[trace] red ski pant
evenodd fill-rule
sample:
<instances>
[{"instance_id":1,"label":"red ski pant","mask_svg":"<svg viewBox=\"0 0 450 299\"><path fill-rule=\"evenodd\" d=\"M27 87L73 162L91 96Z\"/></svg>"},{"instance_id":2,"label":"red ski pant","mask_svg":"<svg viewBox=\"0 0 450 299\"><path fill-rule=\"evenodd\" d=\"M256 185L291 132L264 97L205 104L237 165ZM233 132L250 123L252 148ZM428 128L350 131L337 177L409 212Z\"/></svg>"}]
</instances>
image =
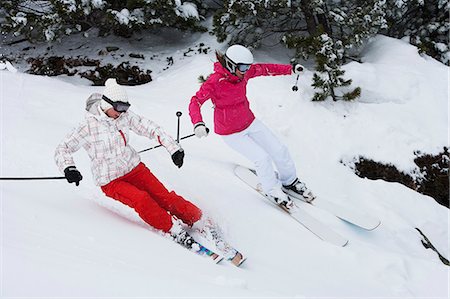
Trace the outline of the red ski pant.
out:
<instances>
[{"instance_id":1,"label":"red ski pant","mask_svg":"<svg viewBox=\"0 0 450 299\"><path fill-rule=\"evenodd\" d=\"M109 197L111 197L133 208L146 223L157 229L168 233L172 226L172 219L171 214L180 219L185 223L190 226L201 218L202 213L200 209L174 192L169 192L165 187L151 172L142 162L137 167L127 174L112 181L106 185L101 187L102 191Z\"/></svg>"}]
</instances>

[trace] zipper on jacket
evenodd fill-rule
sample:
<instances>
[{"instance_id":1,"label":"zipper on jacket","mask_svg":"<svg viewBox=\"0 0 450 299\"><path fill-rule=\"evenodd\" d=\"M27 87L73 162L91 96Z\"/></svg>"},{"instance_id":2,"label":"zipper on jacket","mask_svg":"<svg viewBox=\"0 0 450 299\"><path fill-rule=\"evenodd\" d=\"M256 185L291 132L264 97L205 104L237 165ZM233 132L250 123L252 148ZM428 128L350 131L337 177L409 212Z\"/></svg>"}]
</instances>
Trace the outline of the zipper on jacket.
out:
<instances>
[{"instance_id":1,"label":"zipper on jacket","mask_svg":"<svg viewBox=\"0 0 450 299\"><path fill-rule=\"evenodd\" d=\"M124 134L121 129L120 131L119 129L119 132L121 135L124 141L126 147L127 143L127 142Z\"/></svg>"}]
</instances>

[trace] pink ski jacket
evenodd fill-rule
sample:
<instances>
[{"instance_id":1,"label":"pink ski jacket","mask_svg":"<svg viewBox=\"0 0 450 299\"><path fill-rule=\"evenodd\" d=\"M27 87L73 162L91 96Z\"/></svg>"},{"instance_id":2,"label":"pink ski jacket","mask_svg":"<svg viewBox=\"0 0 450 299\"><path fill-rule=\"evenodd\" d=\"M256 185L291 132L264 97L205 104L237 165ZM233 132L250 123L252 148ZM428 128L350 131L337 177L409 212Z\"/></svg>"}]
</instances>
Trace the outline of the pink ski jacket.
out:
<instances>
[{"instance_id":1,"label":"pink ski jacket","mask_svg":"<svg viewBox=\"0 0 450 299\"><path fill-rule=\"evenodd\" d=\"M86 115L84 121L70 133L63 140L57 147L55 153L55 161L62 173L67 166L75 166L72 154L77 151L82 147L86 150L91 161L91 168L95 183L99 186L105 185L115 179L125 175L135 168L141 161L139 155L134 148L129 145L129 135L130 131L142 136L155 139L166 148L170 155L171 155L181 148L162 128L152 121L138 115L129 110L121 114L116 120L109 117L103 112L99 106L102 95L95 93L88 98L86 105Z\"/></svg>"},{"instance_id":2,"label":"pink ski jacket","mask_svg":"<svg viewBox=\"0 0 450 299\"><path fill-rule=\"evenodd\" d=\"M201 108L202 104L210 98L215 106L214 115L214 131L220 135L227 135L239 132L249 127L255 118L254 114L250 109L249 102L246 95L246 88L248 80L255 77L260 76L291 75L292 71L292 66L279 64L253 64L245 74L243 79L241 79L231 73L218 62L214 64L214 71L202 85L199 90L191 99L189 106L189 112L191 120L194 125L202 121Z\"/></svg>"}]
</instances>

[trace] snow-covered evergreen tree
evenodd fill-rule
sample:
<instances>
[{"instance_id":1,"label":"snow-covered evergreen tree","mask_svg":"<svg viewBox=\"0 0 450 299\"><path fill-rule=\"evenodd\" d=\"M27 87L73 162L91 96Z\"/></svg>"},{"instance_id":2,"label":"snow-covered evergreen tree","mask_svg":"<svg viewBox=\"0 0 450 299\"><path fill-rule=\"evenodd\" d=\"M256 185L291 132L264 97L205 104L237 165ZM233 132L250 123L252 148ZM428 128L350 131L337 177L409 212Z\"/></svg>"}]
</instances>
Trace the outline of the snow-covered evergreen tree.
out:
<instances>
[{"instance_id":1,"label":"snow-covered evergreen tree","mask_svg":"<svg viewBox=\"0 0 450 299\"><path fill-rule=\"evenodd\" d=\"M201 17L197 5L201 5L201 1L193 0L189 2L178 0L131 0L127 1L107 0L50 0L46 1L34 0L21 1L15 0L0 0L0 5L3 9L5 14L5 21L2 25L2 33L12 33L17 36L22 35L33 41L43 39L50 41L63 34L68 34L85 31L91 28L98 28L101 36L113 33L120 36L130 37L135 30L159 27L171 27L183 29L206 30L198 23Z\"/></svg>"},{"instance_id":2,"label":"snow-covered evergreen tree","mask_svg":"<svg viewBox=\"0 0 450 299\"><path fill-rule=\"evenodd\" d=\"M296 57L308 58L312 55L316 58L318 74L315 75L314 87L323 90L315 95L314 100L323 100L330 96L335 100L340 99L352 99L360 95L358 89L340 96L335 88L348 86L351 81L343 79L344 72L340 67L345 61L349 51L362 44L365 39L375 34L381 29L386 27L385 12L385 0L371 0L367 1L357 0L312 0L292 1L284 0L266 1L230 0L224 2L224 9L215 14L214 23L214 32L220 41L228 39L230 43L240 43L256 47L270 37L282 42L288 47L296 50Z\"/></svg>"},{"instance_id":3,"label":"snow-covered evergreen tree","mask_svg":"<svg viewBox=\"0 0 450 299\"><path fill-rule=\"evenodd\" d=\"M419 50L435 58L450 66L450 58L449 31L450 27L449 18L450 4L448 0L388 0L387 18L389 23L388 35L398 38L409 37L409 42L414 45L418 46Z\"/></svg>"},{"instance_id":4,"label":"snow-covered evergreen tree","mask_svg":"<svg viewBox=\"0 0 450 299\"><path fill-rule=\"evenodd\" d=\"M331 97L334 101L341 100L352 100L360 96L361 90L358 86L353 91L341 92L338 90L350 85L352 81L351 79L344 79L343 76L345 72L339 67L343 59L344 51L342 41L335 42L325 33L315 38L318 45L322 46L316 53L317 73L314 73L312 86L317 90L314 95L312 101L322 101L329 97Z\"/></svg>"}]
</instances>

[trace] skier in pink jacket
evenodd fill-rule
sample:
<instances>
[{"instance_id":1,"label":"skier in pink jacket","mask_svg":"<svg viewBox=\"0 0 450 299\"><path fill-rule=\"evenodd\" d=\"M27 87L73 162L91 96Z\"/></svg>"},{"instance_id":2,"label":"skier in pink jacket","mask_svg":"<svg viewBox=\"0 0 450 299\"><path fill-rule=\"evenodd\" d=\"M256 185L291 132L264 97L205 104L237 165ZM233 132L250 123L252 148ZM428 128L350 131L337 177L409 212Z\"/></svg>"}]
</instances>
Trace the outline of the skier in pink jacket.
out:
<instances>
[{"instance_id":1,"label":"skier in pink jacket","mask_svg":"<svg viewBox=\"0 0 450 299\"><path fill-rule=\"evenodd\" d=\"M299 74L303 72L303 66L296 64L295 66L279 64L259 64L253 63L253 55L247 48L241 45L232 45L223 54L216 50L217 61L214 65L214 72L202 85L199 90L191 99L189 106L189 111L195 134L199 138L208 136L208 131L201 115L201 105L210 99L214 105L214 131L222 137L225 143L254 163L256 171L264 192L273 201L289 209L293 205L292 200L286 195L294 193L300 195L307 201L314 200L314 195L297 177L295 165L286 146L280 142L276 136L260 121L256 119L250 108L246 93L246 87L249 80L255 77L264 76L289 75L293 72ZM276 175L272 163L274 163L279 173L279 179Z\"/></svg>"}]
</instances>

